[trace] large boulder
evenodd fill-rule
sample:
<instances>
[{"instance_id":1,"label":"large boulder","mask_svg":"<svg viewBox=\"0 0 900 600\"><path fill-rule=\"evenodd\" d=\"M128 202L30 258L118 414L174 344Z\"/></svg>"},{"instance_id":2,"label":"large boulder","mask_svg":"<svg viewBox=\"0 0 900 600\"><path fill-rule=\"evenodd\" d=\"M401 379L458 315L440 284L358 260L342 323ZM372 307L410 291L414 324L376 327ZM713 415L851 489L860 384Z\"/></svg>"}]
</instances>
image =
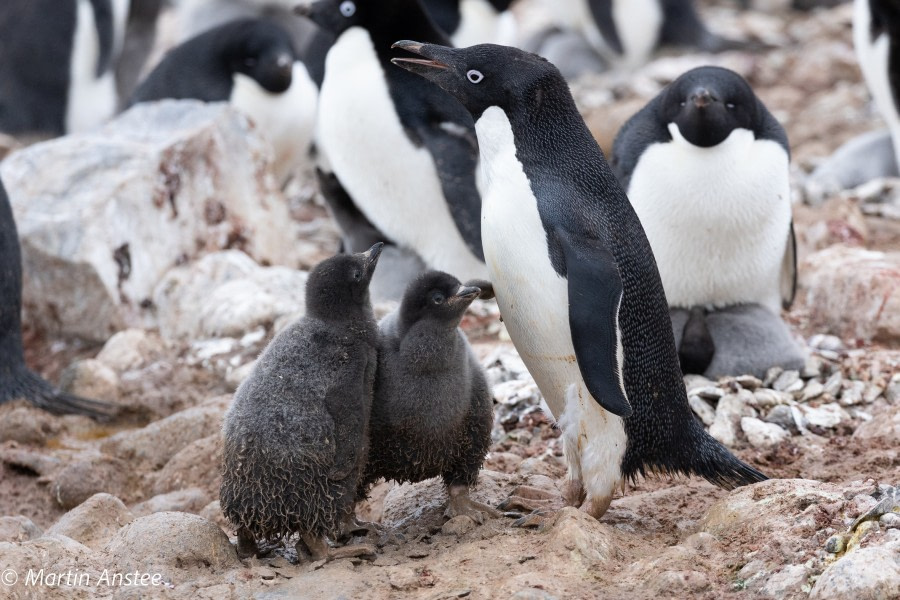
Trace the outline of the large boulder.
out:
<instances>
[{"instance_id":1,"label":"large boulder","mask_svg":"<svg viewBox=\"0 0 900 600\"><path fill-rule=\"evenodd\" d=\"M801 284L806 291L812 327L831 332L844 338L869 342L900 343L900 252L885 253L841 246L834 246L811 255L801 267Z\"/></svg>"},{"instance_id":2,"label":"large boulder","mask_svg":"<svg viewBox=\"0 0 900 600\"><path fill-rule=\"evenodd\" d=\"M24 301L31 317L50 330L93 340L104 340L115 332L130 326L144 327L154 325L153 291L166 271L198 256L225 248L239 248L263 264L297 265L297 230L292 224L287 203L277 189L269 164L268 149L246 117L222 104L209 105L193 101L166 101L134 107L99 131L66 137L29 147L6 158L0 171L14 210L22 243L25 274Z\"/></svg>"}]
</instances>

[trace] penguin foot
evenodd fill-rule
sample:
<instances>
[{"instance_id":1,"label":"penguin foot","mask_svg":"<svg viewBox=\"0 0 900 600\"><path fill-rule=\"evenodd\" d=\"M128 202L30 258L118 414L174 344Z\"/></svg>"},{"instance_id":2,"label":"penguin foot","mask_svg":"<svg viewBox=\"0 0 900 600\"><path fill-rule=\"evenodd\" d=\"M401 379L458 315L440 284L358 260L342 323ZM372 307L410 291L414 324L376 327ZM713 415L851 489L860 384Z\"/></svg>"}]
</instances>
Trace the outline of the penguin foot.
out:
<instances>
[{"instance_id":1,"label":"penguin foot","mask_svg":"<svg viewBox=\"0 0 900 600\"><path fill-rule=\"evenodd\" d=\"M606 496L602 497L593 497L586 500L583 503L580 507L580 510L598 520L607 512L612 500L612 496Z\"/></svg>"},{"instance_id":2,"label":"penguin foot","mask_svg":"<svg viewBox=\"0 0 900 600\"><path fill-rule=\"evenodd\" d=\"M303 534L296 544L298 559L301 563L308 562L310 558L312 562L337 560L345 558L365 558L370 559L375 557L377 551L374 545L366 543L342 546L337 548L330 548L325 537Z\"/></svg>"},{"instance_id":3,"label":"penguin foot","mask_svg":"<svg viewBox=\"0 0 900 600\"><path fill-rule=\"evenodd\" d=\"M461 515L466 515L473 519L476 523L481 524L485 521L485 515L489 518L497 518L503 515L501 512L486 504L474 500L469 497L469 490L468 486L462 485L454 485L448 487L449 500L444 515L449 518Z\"/></svg>"},{"instance_id":4,"label":"penguin foot","mask_svg":"<svg viewBox=\"0 0 900 600\"><path fill-rule=\"evenodd\" d=\"M565 498L558 494L542 489L523 485L517 487L509 497L501 503L498 507L501 511L510 511L517 510L524 513L531 513L541 510L555 510L561 508L565 503Z\"/></svg>"},{"instance_id":5,"label":"penguin foot","mask_svg":"<svg viewBox=\"0 0 900 600\"><path fill-rule=\"evenodd\" d=\"M245 528L242 527L237 530L237 551L238 557L242 559L251 557L258 554L258 547L255 538L251 532Z\"/></svg>"}]
</instances>

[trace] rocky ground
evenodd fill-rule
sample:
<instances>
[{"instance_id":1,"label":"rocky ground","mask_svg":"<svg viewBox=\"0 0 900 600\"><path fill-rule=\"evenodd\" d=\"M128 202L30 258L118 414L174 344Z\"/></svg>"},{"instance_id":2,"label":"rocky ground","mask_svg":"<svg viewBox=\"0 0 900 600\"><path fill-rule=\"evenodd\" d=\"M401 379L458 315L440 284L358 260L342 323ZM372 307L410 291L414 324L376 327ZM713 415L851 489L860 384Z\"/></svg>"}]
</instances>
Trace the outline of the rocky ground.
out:
<instances>
[{"instance_id":1,"label":"rocky ground","mask_svg":"<svg viewBox=\"0 0 900 600\"><path fill-rule=\"evenodd\" d=\"M508 517L477 523L467 517L443 517L444 492L436 482L377 488L359 515L388 527L374 559L298 564L292 548L273 548L266 558L239 561L218 503L221 421L232 393L272 334L302 313L303 270L336 249L335 229L305 186L294 186L286 198L272 183L265 156L245 119L225 109L192 108L174 125L165 106L111 126L102 134L36 145L10 156L1 166L19 221L26 267L27 359L41 374L75 392L117 403L125 416L111 425L48 415L19 402L0 407L0 598L518 598L893 598L900 597L900 489L900 398L900 181L880 181L846 193L823 193L808 184L808 171L849 137L882 126L868 99L852 54L849 6L812 13L736 13L733 2L705 6L713 25L734 36L754 36L776 48L757 54L665 56L628 78L612 74L583 77L572 86L591 128L607 149L619 124L684 69L711 61L742 71L790 134L795 168L795 214L801 253L801 297L786 317L811 352L805 370L722 379L685 378L692 408L714 436L773 480L730 492L693 479L646 479L629 484L600 522L560 504L558 488L565 471L557 432L539 408L540 395L504 333L494 304L478 302L463 323L489 375L496 401L494 442L474 497L496 505L522 484L535 488L555 513L538 528L515 528ZM145 585L118 585L115 574L146 574ZM29 571L44 568L44 586L26 585ZM116 197L112 208L98 202L105 192ZM47 172L45 159L60 167Z\"/></svg>"}]
</instances>

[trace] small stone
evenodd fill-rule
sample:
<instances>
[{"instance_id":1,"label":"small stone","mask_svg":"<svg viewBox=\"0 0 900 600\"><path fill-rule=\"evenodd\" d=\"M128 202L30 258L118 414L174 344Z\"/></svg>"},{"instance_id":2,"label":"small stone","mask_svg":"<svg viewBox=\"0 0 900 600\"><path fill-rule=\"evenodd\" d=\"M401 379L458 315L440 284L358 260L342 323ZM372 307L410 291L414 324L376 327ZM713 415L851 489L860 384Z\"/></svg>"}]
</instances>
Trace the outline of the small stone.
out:
<instances>
[{"instance_id":1,"label":"small stone","mask_svg":"<svg viewBox=\"0 0 900 600\"><path fill-rule=\"evenodd\" d=\"M758 414L746 401L753 398L753 393L746 390L740 390L739 394L729 394L722 397L717 404L715 420L709 429L709 434L727 446L734 446L737 442L737 434L741 417L754 417Z\"/></svg>"},{"instance_id":2,"label":"small stone","mask_svg":"<svg viewBox=\"0 0 900 600\"><path fill-rule=\"evenodd\" d=\"M75 362L64 371L60 378L60 387L65 391L80 396L108 402L115 403L119 400L120 393L118 376L115 371L104 363L94 359L86 359Z\"/></svg>"},{"instance_id":3,"label":"small stone","mask_svg":"<svg viewBox=\"0 0 900 600\"><path fill-rule=\"evenodd\" d=\"M763 596L769 598L778 599L790 597L801 592L802 588L806 583L808 579L806 568L799 565L788 565L779 571L770 575L763 586L762 591Z\"/></svg>"},{"instance_id":4,"label":"small stone","mask_svg":"<svg viewBox=\"0 0 900 600\"><path fill-rule=\"evenodd\" d=\"M475 529L477 525L473 519L466 515L459 515L450 519L443 525L441 529L444 534L460 536L465 534Z\"/></svg>"},{"instance_id":5,"label":"small stone","mask_svg":"<svg viewBox=\"0 0 900 600\"><path fill-rule=\"evenodd\" d=\"M824 392L824 385L817 380L813 379L813 380L808 381L801 394L800 401L805 402L820 397Z\"/></svg>"},{"instance_id":6,"label":"small stone","mask_svg":"<svg viewBox=\"0 0 900 600\"><path fill-rule=\"evenodd\" d=\"M863 397L864 403L870 404L876 401L884 392L884 388L876 384L872 384L867 387Z\"/></svg>"},{"instance_id":7,"label":"small stone","mask_svg":"<svg viewBox=\"0 0 900 600\"><path fill-rule=\"evenodd\" d=\"M766 388L762 388L753 392L757 407L764 409L779 405L787 404L793 399L791 395Z\"/></svg>"},{"instance_id":8,"label":"small stone","mask_svg":"<svg viewBox=\"0 0 900 600\"><path fill-rule=\"evenodd\" d=\"M102 454L68 463L56 476L50 487L51 494L61 507L68 510L77 506L96 494L105 492L117 497L125 497L131 487L133 468L124 461Z\"/></svg>"},{"instance_id":9,"label":"small stone","mask_svg":"<svg viewBox=\"0 0 900 600\"><path fill-rule=\"evenodd\" d=\"M557 600L557 597L539 588L526 588L517 592L511 596L511 600Z\"/></svg>"},{"instance_id":10,"label":"small stone","mask_svg":"<svg viewBox=\"0 0 900 600\"><path fill-rule=\"evenodd\" d=\"M685 385L689 395L695 393L696 390L707 387L714 386L714 382L700 375L690 374L686 374L684 378Z\"/></svg>"},{"instance_id":11,"label":"small stone","mask_svg":"<svg viewBox=\"0 0 900 600\"><path fill-rule=\"evenodd\" d=\"M900 529L900 514L893 512L889 512L891 513L886 513L880 517L879 524L883 527L887 529Z\"/></svg>"},{"instance_id":12,"label":"small stone","mask_svg":"<svg viewBox=\"0 0 900 600\"><path fill-rule=\"evenodd\" d=\"M892 404L896 404L900 403L900 372L892 377L885 394L888 401Z\"/></svg>"},{"instance_id":13,"label":"small stone","mask_svg":"<svg viewBox=\"0 0 900 600\"><path fill-rule=\"evenodd\" d=\"M804 418L808 426L812 426L819 427L823 429L833 429L842 423L850 420L850 416L836 403L831 403L817 407L813 407L806 405L802 405L798 407Z\"/></svg>"},{"instance_id":14,"label":"small stone","mask_svg":"<svg viewBox=\"0 0 900 600\"><path fill-rule=\"evenodd\" d=\"M838 353L843 351L846 348L841 339L836 336L827 334L818 334L809 338L808 345L815 350L824 350Z\"/></svg>"},{"instance_id":15,"label":"small stone","mask_svg":"<svg viewBox=\"0 0 900 600\"><path fill-rule=\"evenodd\" d=\"M708 386L695 390L693 393L701 398L709 400L718 400L726 395L726 391L718 387L712 386Z\"/></svg>"},{"instance_id":16,"label":"small stone","mask_svg":"<svg viewBox=\"0 0 900 600\"><path fill-rule=\"evenodd\" d=\"M825 550L832 554L839 554L845 549L846 541L846 537L842 534L830 536L825 544Z\"/></svg>"},{"instance_id":17,"label":"small stone","mask_svg":"<svg viewBox=\"0 0 900 600\"><path fill-rule=\"evenodd\" d=\"M99 493L89 498L84 502L65 514L47 531L47 535L63 535L91 548L98 549L104 545L124 526L133 521L134 516L120 500L114 496L104 493Z\"/></svg>"},{"instance_id":18,"label":"small stone","mask_svg":"<svg viewBox=\"0 0 900 600\"><path fill-rule=\"evenodd\" d=\"M900 597L900 562L896 559L900 548L895 542L884 545L860 548L848 553L828 567L817 580L809 596L810 600L876 600Z\"/></svg>"},{"instance_id":19,"label":"small stone","mask_svg":"<svg viewBox=\"0 0 900 600\"><path fill-rule=\"evenodd\" d=\"M271 580L275 579L276 575L276 571L270 567L264 566L258 566L253 569L253 574L258 577L264 580Z\"/></svg>"},{"instance_id":20,"label":"small stone","mask_svg":"<svg viewBox=\"0 0 900 600\"><path fill-rule=\"evenodd\" d=\"M128 329L114 334L105 344L96 359L119 373L129 370L137 369L148 364L160 356L163 351L162 341L156 335L152 336L142 329Z\"/></svg>"},{"instance_id":21,"label":"small stone","mask_svg":"<svg viewBox=\"0 0 900 600\"><path fill-rule=\"evenodd\" d=\"M818 378L822 373L823 363L822 359L813 355L807 358L803 371L801 373L801 377L804 379L811 379Z\"/></svg>"},{"instance_id":22,"label":"small stone","mask_svg":"<svg viewBox=\"0 0 900 600\"><path fill-rule=\"evenodd\" d=\"M799 381L801 390L803 385L800 379L799 372L795 370L789 370L787 371L783 371L772 384L772 388L778 391L791 393L797 385Z\"/></svg>"},{"instance_id":23,"label":"small stone","mask_svg":"<svg viewBox=\"0 0 900 600\"><path fill-rule=\"evenodd\" d=\"M853 406L861 403L863 399L863 394L865 387L865 383L861 381L848 381L840 396L840 404L844 406Z\"/></svg>"},{"instance_id":24,"label":"small stone","mask_svg":"<svg viewBox=\"0 0 900 600\"><path fill-rule=\"evenodd\" d=\"M766 416L764 420L769 423L772 423L781 427L789 431L796 431L797 429L792 412L791 407L784 405L780 405L772 408Z\"/></svg>"},{"instance_id":25,"label":"small stone","mask_svg":"<svg viewBox=\"0 0 900 600\"><path fill-rule=\"evenodd\" d=\"M398 590L410 590L419 587L419 577L413 569L405 567L398 567L390 570L388 577L389 582L391 587Z\"/></svg>"},{"instance_id":26,"label":"small stone","mask_svg":"<svg viewBox=\"0 0 900 600\"><path fill-rule=\"evenodd\" d=\"M783 373L784 369L778 366L773 366L767 370L766 374L763 380L763 385L766 387L771 387L779 376Z\"/></svg>"},{"instance_id":27,"label":"small stone","mask_svg":"<svg viewBox=\"0 0 900 600\"><path fill-rule=\"evenodd\" d=\"M824 392L833 398L837 398L840 392L843 379L842 373L839 371L832 374L824 384Z\"/></svg>"},{"instance_id":28,"label":"small stone","mask_svg":"<svg viewBox=\"0 0 900 600\"><path fill-rule=\"evenodd\" d=\"M689 404L694 412L706 426L711 426L715 419L715 410L704 400L698 396L692 394L689 398Z\"/></svg>"},{"instance_id":29,"label":"small stone","mask_svg":"<svg viewBox=\"0 0 900 600\"><path fill-rule=\"evenodd\" d=\"M0 518L0 542L25 542L40 537L42 533L41 529L34 524L31 520L23 516L5 516Z\"/></svg>"},{"instance_id":30,"label":"small stone","mask_svg":"<svg viewBox=\"0 0 900 600\"><path fill-rule=\"evenodd\" d=\"M743 417L741 420L741 427L751 445L757 448L766 449L774 447L790 436L789 433L777 424L767 423L752 417Z\"/></svg>"},{"instance_id":31,"label":"small stone","mask_svg":"<svg viewBox=\"0 0 900 600\"><path fill-rule=\"evenodd\" d=\"M741 375L736 377L735 378L735 382L745 389L752 391L756 390L762 386L762 381L758 378L754 376L750 375Z\"/></svg>"}]
</instances>

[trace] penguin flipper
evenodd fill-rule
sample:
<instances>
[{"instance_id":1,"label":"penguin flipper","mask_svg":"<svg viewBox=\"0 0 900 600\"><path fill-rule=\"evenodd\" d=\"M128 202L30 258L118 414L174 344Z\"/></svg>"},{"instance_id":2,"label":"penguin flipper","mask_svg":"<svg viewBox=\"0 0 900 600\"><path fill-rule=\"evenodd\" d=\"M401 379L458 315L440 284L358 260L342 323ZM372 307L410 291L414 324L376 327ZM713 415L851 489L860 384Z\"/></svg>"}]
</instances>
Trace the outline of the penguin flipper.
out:
<instances>
[{"instance_id":1,"label":"penguin flipper","mask_svg":"<svg viewBox=\"0 0 900 600\"><path fill-rule=\"evenodd\" d=\"M619 55L623 55L624 49L618 33L613 15L613 0L588 0L588 6L596 25L604 40L615 53Z\"/></svg>"},{"instance_id":2,"label":"penguin flipper","mask_svg":"<svg viewBox=\"0 0 900 600\"><path fill-rule=\"evenodd\" d=\"M575 242L569 233L557 230L557 236L564 254L568 284L570 330L578 366L588 391L604 409L618 416L627 417L633 412L625 393L621 361L623 358L618 318L623 295L623 284L615 258L600 240L583 238Z\"/></svg>"},{"instance_id":3,"label":"penguin flipper","mask_svg":"<svg viewBox=\"0 0 900 600\"><path fill-rule=\"evenodd\" d=\"M780 281L780 286L782 302L782 306L786 311L790 308L796 296L797 284L797 263L796 240L793 222L791 220L785 255L783 260Z\"/></svg>"}]
</instances>

